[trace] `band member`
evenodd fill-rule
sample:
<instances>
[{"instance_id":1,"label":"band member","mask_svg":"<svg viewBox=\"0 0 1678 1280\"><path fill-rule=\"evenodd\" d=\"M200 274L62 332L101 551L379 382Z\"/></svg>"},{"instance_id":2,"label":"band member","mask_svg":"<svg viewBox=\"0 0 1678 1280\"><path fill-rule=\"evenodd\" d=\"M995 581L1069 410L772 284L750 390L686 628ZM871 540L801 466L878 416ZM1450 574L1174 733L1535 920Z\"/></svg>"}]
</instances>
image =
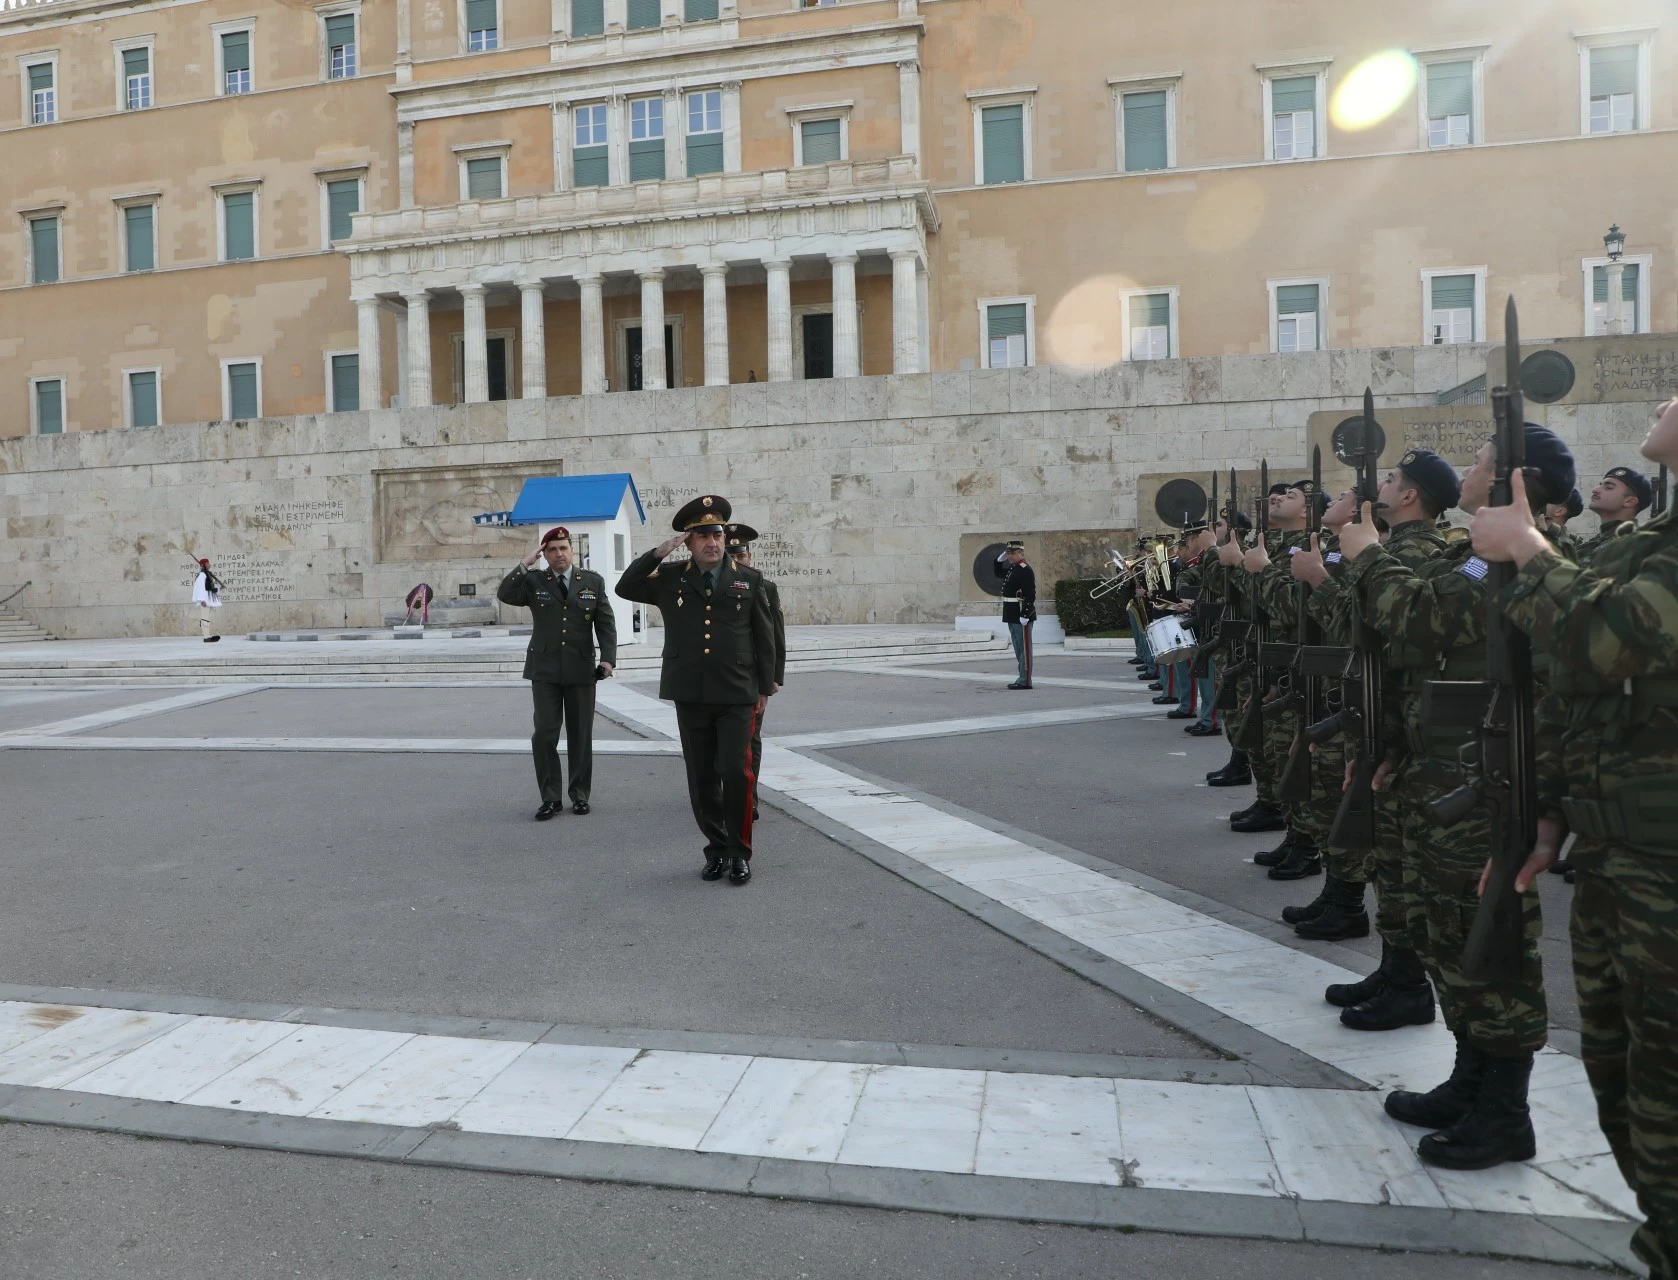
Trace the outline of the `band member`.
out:
<instances>
[{"instance_id":1,"label":"band member","mask_svg":"<svg viewBox=\"0 0 1678 1280\"><path fill-rule=\"evenodd\" d=\"M1018 667L1017 680L1005 687L1016 690L1032 689L1032 627L1037 617L1035 573L1026 560L1025 543L1020 540L1012 540L995 564L996 576L1002 580L1003 620L1009 629Z\"/></svg>"},{"instance_id":2,"label":"band member","mask_svg":"<svg viewBox=\"0 0 1678 1280\"><path fill-rule=\"evenodd\" d=\"M221 593L223 585L211 571L209 558L198 559L198 570L192 586L192 602L200 611L199 622L201 638L206 643L219 642L221 635L212 632L210 610L222 607Z\"/></svg>"},{"instance_id":3,"label":"band member","mask_svg":"<svg viewBox=\"0 0 1678 1280\"><path fill-rule=\"evenodd\" d=\"M562 788L557 746L562 726L566 731L568 788L574 814L589 813L592 776L592 738L597 680L611 677L616 659L617 636L613 611L601 575L575 565L572 539L566 527L555 527L543 535L540 547L505 576L496 593L501 602L531 609L533 629L522 676L531 682L534 710L532 749L542 803L534 819L545 822L563 811L567 790ZM547 563L542 571L532 569L539 558Z\"/></svg>"},{"instance_id":4,"label":"band member","mask_svg":"<svg viewBox=\"0 0 1678 1280\"><path fill-rule=\"evenodd\" d=\"M776 645L775 682L778 687L785 684L786 643L785 621L778 589L775 583L764 576L763 589L768 598L773 619ZM752 544L761 535L750 526L736 523L726 527L729 554L737 564L755 568ZM764 713L761 709L755 721L752 738L752 759L754 776L761 774L762 757L762 728ZM754 820L760 817L754 800Z\"/></svg>"},{"instance_id":5,"label":"band member","mask_svg":"<svg viewBox=\"0 0 1678 1280\"><path fill-rule=\"evenodd\" d=\"M751 742L767 697L778 691L775 621L761 575L725 555L726 529L732 510L726 498L706 494L685 505L674 518L675 536L630 563L616 589L621 598L659 607L665 632L659 697L675 701L692 811L705 840L703 880L716 881L726 872L732 885L750 881L756 778ZM691 559L663 568L660 562L685 543Z\"/></svg>"}]
</instances>

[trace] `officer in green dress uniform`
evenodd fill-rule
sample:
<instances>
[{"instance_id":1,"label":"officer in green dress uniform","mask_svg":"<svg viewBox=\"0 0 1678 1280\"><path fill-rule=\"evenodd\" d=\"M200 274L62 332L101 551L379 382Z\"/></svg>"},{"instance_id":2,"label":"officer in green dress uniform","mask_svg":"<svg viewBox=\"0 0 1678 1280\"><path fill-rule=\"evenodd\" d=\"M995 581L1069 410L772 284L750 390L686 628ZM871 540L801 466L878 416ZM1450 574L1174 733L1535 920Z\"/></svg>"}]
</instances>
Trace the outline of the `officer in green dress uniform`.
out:
<instances>
[{"instance_id":1,"label":"officer in green dress uniform","mask_svg":"<svg viewBox=\"0 0 1678 1280\"><path fill-rule=\"evenodd\" d=\"M666 630L659 696L675 702L692 810L705 840L703 880L716 881L726 873L732 885L750 881L756 778L751 745L756 722L768 697L779 690L774 614L760 574L725 555L726 529L732 513L727 499L706 494L683 506L673 521L677 535L633 561L621 576L616 592L625 599L658 607ZM664 567L663 560L685 543L691 559Z\"/></svg>"},{"instance_id":2,"label":"officer in green dress uniform","mask_svg":"<svg viewBox=\"0 0 1678 1280\"><path fill-rule=\"evenodd\" d=\"M541 549L516 566L501 582L496 595L503 603L531 609L533 632L522 676L531 682L534 707L533 757L542 800L535 819L543 822L563 811L567 790L562 788L557 746L562 725L567 735L568 792L576 815L588 814L592 779L592 739L597 680L611 676L615 664L617 641L615 619L602 576L573 564L573 546L568 530L557 526L543 535ZM532 571L538 558L546 561L545 570Z\"/></svg>"},{"instance_id":3,"label":"officer in green dress uniform","mask_svg":"<svg viewBox=\"0 0 1678 1280\"><path fill-rule=\"evenodd\" d=\"M785 620L777 585L764 576L763 589L769 601L774 623L776 647L775 682L778 687L785 684L786 643ZM747 525L736 523L727 526L727 551L736 564L754 568L752 545L760 536L757 530ZM752 739L752 758L754 775L761 775L763 711L760 711L754 724ZM760 816L754 806L754 820Z\"/></svg>"}]
</instances>

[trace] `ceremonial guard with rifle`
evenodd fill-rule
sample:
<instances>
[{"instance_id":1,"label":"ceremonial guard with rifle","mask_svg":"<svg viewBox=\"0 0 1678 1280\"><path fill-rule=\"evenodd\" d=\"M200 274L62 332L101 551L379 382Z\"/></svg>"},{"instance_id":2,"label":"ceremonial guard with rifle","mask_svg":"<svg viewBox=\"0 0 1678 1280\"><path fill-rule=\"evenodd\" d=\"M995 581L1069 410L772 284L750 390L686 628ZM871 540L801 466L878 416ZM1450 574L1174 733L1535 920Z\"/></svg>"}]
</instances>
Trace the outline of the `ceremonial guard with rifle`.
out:
<instances>
[{"instance_id":1,"label":"ceremonial guard with rifle","mask_svg":"<svg viewBox=\"0 0 1678 1280\"><path fill-rule=\"evenodd\" d=\"M201 558L195 561L196 571L192 588L192 601L200 610L199 622L201 639L206 643L219 642L222 637L213 631L210 619L210 611L222 607L221 595L224 584L211 572L209 558Z\"/></svg>"}]
</instances>

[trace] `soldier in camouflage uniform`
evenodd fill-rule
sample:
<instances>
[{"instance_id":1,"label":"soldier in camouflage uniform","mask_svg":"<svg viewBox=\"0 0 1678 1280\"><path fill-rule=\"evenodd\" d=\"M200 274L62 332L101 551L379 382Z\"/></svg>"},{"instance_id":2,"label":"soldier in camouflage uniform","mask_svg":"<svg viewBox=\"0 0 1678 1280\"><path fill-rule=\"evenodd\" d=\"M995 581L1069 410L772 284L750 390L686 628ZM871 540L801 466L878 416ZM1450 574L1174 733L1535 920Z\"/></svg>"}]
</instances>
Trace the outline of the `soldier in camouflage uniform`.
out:
<instances>
[{"instance_id":1,"label":"soldier in camouflage uniform","mask_svg":"<svg viewBox=\"0 0 1678 1280\"><path fill-rule=\"evenodd\" d=\"M1578 562L1581 539L1569 532L1567 526L1569 521L1580 516L1584 509L1584 499L1576 486L1565 502L1546 505L1545 514L1549 529L1553 533L1556 546L1565 557Z\"/></svg>"},{"instance_id":2,"label":"soldier in camouflage uniform","mask_svg":"<svg viewBox=\"0 0 1678 1280\"><path fill-rule=\"evenodd\" d=\"M1214 523L1214 531L1220 542L1205 555L1203 589L1222 603L1221 616L1241 617L1241 602L1232 579L1237 571L1221 562L1226 549L1222 541L1228 533L1227 520L1221 517ZM1233 745L1234 716L1222 714L1222 728L1231 745L1230 759L1223 767L1206 774L1207 785L1214 787L1245 786L1255 781L1247 755ZM1239 562L1241 541L1252 525L1243 512L1236 515L1236 527L1228 541L1235 564ZM1211 662L1214 697L1222 681L1224 669L1231 663L1232 655L1227 648L1216 652Z\"/></svg>"},{"instance_id":3,"label":"soldier in camouflage uniform","mask_svg":"<svg viewBox=\"0 0 1678 1280\"><path fill-rule=\"evenodd\" d=\"M1361 594L1366 622L1389 637L1389 661L1405 673L1404 758L1393 782L1403 810L1404 864L1412 940L1433 983L1447 1025L1457 1042L1456 1064L1448 1081L1425 1093L1396 1091L1384 1101L1387 1112L1402 1122L1433 1129L1417 1146L1424 1162L1466 1170L1534 1156L1535 1144L1526 1098L1534 1056L1547 1042L1547 1011L1538 946L1543 924L1536 894L1525 899L1523 975L1511 983L1475 982L1462 973L1461 957L1478 903L1478 886L1491 843L1489 818L1482 808L1452 827L1438 825L1425 806L1461 784L1458 750L1470 740L1468 730L1427 726L1419 713L1427 679L1472 680L1486 676L1485 563L1463 542L1411 571L1377 545L1365 525L1348 525L1341 533L1348 580ZM1526 451L1538 502L1564 501L1575 480L1571 453L1553 432L1527 424ZM1493 449L1489 442L1462 481L1460 506L1471 513L1487 503L1494 471Z\"/></svg>"},{"instance_id":4,"label":"soldier in camouflage uniform","mask_svg":"<svg viewBox=\"0 0 1678 1280\"><path fill-rule=\"evenodd\" d=\"M1608 470L1600 483L1592 489L1589 508L1601 521L1599 532L1592 538L1576 542L1572 559L1579 564L1589 563L1600 548L1621 536L1635 532L1637 516L1648 508L1653 499L1653 486L1647 477L1632 468L1619 466Z\"/></svg>"},{"instance_id":5,"label":"soldier in camouflage uniform","mask_svg":"<svg viewBox=\"0 0 1678 1280\"><path fill-rule=\"evenodd\" d=\"M1678 507L1667 509L1643 527L1600 548L1587 569L1562 558L1537 532L1517 505L1483 511L1474 522L1474 548L1488 559L1514 561L1521 571L1501 599L1508 618L1530 635L1535 652L1552 657L1552 685L1538 739L1560 745L1541 756L1539 842L1516 882L1523 893L1554 858L1569 830L1576 836L1572 858L1578 868L1571 923L1573 962L1580 1009L1582 1057L1597 1101L1599 1123L1646 1219L1633 1236L1633 1249L1650 1267L1652 1280L1678 1280ZM1643 456L1678 469L1678 399L1664 405L1642 447Z\"/></svg>"}]
</instances>

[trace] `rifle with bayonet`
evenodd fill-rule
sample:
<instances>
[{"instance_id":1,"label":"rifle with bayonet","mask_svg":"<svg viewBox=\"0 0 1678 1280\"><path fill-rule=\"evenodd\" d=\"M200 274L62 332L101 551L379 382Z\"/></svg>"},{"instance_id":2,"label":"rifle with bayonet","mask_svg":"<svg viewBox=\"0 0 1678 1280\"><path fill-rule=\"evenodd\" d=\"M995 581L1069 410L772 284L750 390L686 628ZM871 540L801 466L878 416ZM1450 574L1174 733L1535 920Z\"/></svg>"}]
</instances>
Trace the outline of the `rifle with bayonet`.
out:
<instances>
[{"instance_id":1,"label":"rifle with bayonet","mask_svg":"<svg viewBox=\"0 0 1678 1280\"><path fill-rule=\"evenodd\" d=\"M1287 714L1300 713L1301 719L1277 785L1278 798L1284 803L1302 803L1310 800L1312 792L1311 759L1310 745L1305 736L1306 727L1318 721L1322 714L1321 679L1307 672L1305 662L1307 650L1321 646L1320 626L1309 616L1308 605L1311 588L1301 581L1294 584L1293 590L1297 619L1296 643L1289 654L1283 695L1265 706L1266 713ZM1313 449L1312 491L1308 498L1307 548L1321 537L1321 450L1319 446Z\"/></svg>"},{"instance_id":2,"label":"rifle with bayonet","mask_svg":"<svg viewBox=\"0 0 1678 1280\"><path fill-rule=\"evenodd\" d=\"M1431 817L1445 827L1457 824L1477 808L1486 809L1490 820L1490 871L1462 957L1462 972L1473 981L1519 981L1525 952L1523 905L1514 883L1536 840L1538 814L1534 700L1530 641L1521 629L1506 619L1498 598L1518 573L1512 563L1493 562L1485 573L1488 679L1484 681L1433 681L1426 686L1421 710L1424 725L1474 727L1477 739L1459 752L1465 780L1462 786L1427 805ZM1506 383L1492 390L1496 464L1489 506L1507 506L1513 502L1512 478L1524 467L1525 427L1516 305L1512 296L1506 304Z\"/></svg>"},{"instance_id":3,"label":"rifle with bayonet","mask_svg":"<svg viewBox=\"0 0 1678 1280\"><path fill-rule=\"evenodd\" d=\"M1655 495L1651 507L1651 516L1655 517L1664 514L1668 505L1670 484L1667 465L1663 462L1659 468L1657 478Z\"/></svg>"},{"instance_id":4,"label":"rifle with bayonet","mask_svg":"<svg viewBox=\"0 0 1678 1280\"><path fill-rule=\"evenodd\" d=\"M1254 689L1232 741L1233 748L1250 753L1262 750L1264 741L1264 700L1268 691L1267 670L1264 664L1268 639L1268 618L1260 602L1257 577L1249 577L1244 583L1248 604L1248 622L1251 628L1247 645L1248 665L1253 671ZM1259 490L1256 501L1255 545L1262 546L1268 529L1269 472L1267 460L1261 461Z\"/></svg>"},{"instance_id":5,"label":"rifle with bayonet","mask_svg":"<svg viewBox=\"0 0 1678 1280\"><path fill-rule=\"evenodd\" d=\"M1199 641L1190 659L1190 678L1198 680L1210 677L1210 656L1224 645L1219 633L1226 600L1221 597L1215 598L1206 586L1206 573L1202 556L1202 588L1194 604L1193 617L1195 634ZM1215 520L1218 513L1218 488L1219 476L1214 472L1212 478L1212 492L1207 514L1207 520Z\"/></svg>"},{"instance_id":6,"label":"rifle with bayonet","mask_svg":"<svg viewBox=\"0 0 1678 1280\"><path fill-rule=\"evenodd\" d=\"M1229 659L1222 665L1214 698L1214 709L1223 712L1237 710L1240 704L1238 684L1252 665L1248 651L1250 629L1248 621L1235 615L1234 582L1234 569L1224 573L1225 603L1214 650L1228 650ZM1218 545L1226 545L1233 539L1239 544L1240 534L1237 517L1241 513L1236 472L1230 468L1227 505L1224 511L1225 531Z\"/></svg>"}]
</instances>

